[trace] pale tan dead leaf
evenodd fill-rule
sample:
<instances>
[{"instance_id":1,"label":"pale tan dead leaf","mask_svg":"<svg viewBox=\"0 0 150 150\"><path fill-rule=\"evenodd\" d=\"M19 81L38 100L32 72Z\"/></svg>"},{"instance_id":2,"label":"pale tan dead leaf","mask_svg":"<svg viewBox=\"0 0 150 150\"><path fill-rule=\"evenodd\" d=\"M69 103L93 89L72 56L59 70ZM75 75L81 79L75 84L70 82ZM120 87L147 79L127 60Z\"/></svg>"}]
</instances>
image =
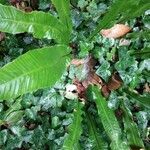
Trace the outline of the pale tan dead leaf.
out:
<instances>
[{"instance_id":1,"label":"pale tan dead leaf","mask_svg":"<svg viewBox=\"0 0 150 150\"><path fill-rule=\"evenodd\" d=\"M78 98L77 87L76 85L72 84L67 84L65 87L66 91L64 92L64 96L68 99L73 100Z\"/></svg>"},{"instance_id":2,"label":"pale tan dead leaf","mask_svg":"<svg viewBox=\"0 0 150 150\"><path fill-rule=\"evenodd\" d=\"M84 59L72 59L71 63L70 64L77 66L79 66L83 64L84 64Z\"/></svg>"},{"instance_id":3,"label":"pale tan dead leaf","mask_svg":"<svg viewBox=\"0 0 150 150\"><path fill-rule=\"evenodd\" d=\"M146 92L150 93L150 86L147 82L144 86L144 92Z\"/></svg>"},{"instance_id":4,"label":"pale tan dead leaf","mask_svg":"<svg viewBox=\"0 0 150 150\"><path fill-rule=\"evenodd\" d=\"M131 32L131 28L129 26L122 24L117 24L112 27L113 28L107 29L102 29L100 33L102 34L102 36L109 38L115 38L113 39L121 37L128 33L130 30Z\"/></svg>"},{"instance_id":5,"label":"pale tan dead leaf","mask_svg":"<svg viewBox=\"0 0 150 150\"><path fill-rule=\"evenodd\" d=\"M128 40L122 38L119 42L119 46L129 46L131 42L132 41Z\"/></svg>"}]
</instances>

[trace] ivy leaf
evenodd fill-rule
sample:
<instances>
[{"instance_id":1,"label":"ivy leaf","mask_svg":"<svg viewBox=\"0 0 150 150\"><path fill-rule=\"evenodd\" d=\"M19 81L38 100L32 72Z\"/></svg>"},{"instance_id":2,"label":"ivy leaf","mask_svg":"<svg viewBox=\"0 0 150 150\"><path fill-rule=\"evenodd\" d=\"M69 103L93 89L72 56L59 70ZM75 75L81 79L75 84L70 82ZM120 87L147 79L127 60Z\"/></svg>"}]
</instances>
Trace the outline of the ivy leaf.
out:
<instances>
[{"instance_id":1,"label":"ivy leaf","mask_svg":"<svg viewBox=\"0 0 150 150\"><path fill-rule=\"evenodd\" d=\"M77 6L82 9L88 5L88 1L84 0L79 0L78 3L78 5Z\"/></svg>"},{"instance_id":2,"label":"ivy leaf","mask_svg":"<svg viewBox=\"0 0 150 150\"><path fill-rule=\"evenodd\" d=\"M63 149L66 150L73 150L77 147L80 136L81 136L82 130L81 124L82 120L82 113L83 115L82 109L83 105L82 107L82 103L78 102L76 107L74 111L74 116L72 124L70 124L69 128L69 132L64 142Z\"/></svg>"},{"instance_id":3,"label":"ivy leaf","mask_svg":"<svg viewBox=\"0 0 150 150\"><path fill-rule=\"evenodd\" d=\"M28 119L36 120L37 116L37 112L40 111L40 107L38 106L33 106L29 109L28 107L25 111L25 114Z\"/></svg>"},{"instance_id":4,"label":"ivy leaf","mask_svg":"<svg viewBox=\"0 0 150 150\"><path fill-rule=\"evenodd\" d=\"M107 82L110 76L111 76L110 67L110 63L108 61L104 60L101 65L96 71L96 74L103 78L106 82Z\"/></svg>"},{"instance_id":5,"label":"ivy leaf","mask_svg":"<svg viewBox=\"0 0 150 150\"><path fill-rule=\"evenodd\" d=\"M12 125L16 124L19 120L20 121L23 116L24 112L25 111L18 110L20 111L16 111L9 114L5 119L5 121L8 123L6 124Z\"/></svg>"},{"instance_id":6,"label":"ivy leaf","mask_svg":"<svg viewBox=\"0 0 150 150\"><path fill-rule=\"evenodd\" d=\"M21 99L17 99L15 103L14 101L14 103L10 105L9 109L6 110L8 111L5 111L4 118L8 118L6 117L13 112L18 111L22 108L21 104L21 100L23 99L19 98Z\"/></svg>"},{"instance_id":7,"label":"ivy leaf","mask_svg":"<svg viewBox=\"0 0 150 150\"><path fill-rule=\"evenodd\" d=\"M142 111L138 111L140 112L136 113L136 117L138 121L138 126L141 134L144 139L145 137L149 135L147 134L148 130L148 126L149 116L150 112Z\"/></svg>"},{"instance_id":8,"label":"ivy leaf","mask_svg":"<svg viewBox=\"0 0 150 150\"><path fill-rule=\"evenodd\" d=\"M0 146L4 145L6 142L8 137L8 133L6 129L5 129L1 131L0 132L0 140L1 138L0 142Z\"/></svg>"},{"instance_id":9,"label":"ivy leaf","mask_svg":"<svg viewBox=\"0 0 150 150\"><path fill-rule=\"evenodd\" d=\"M109 27L116 23L117 21L116 19L119 15L120 13L122 16L118 22L122 22L124 21L124 22L130 19L140 15L146 11L149 7L149 5L150 5L148 0L144 1L144 2L140 0L135 1L131 0L125 1L127 0L121 0L123 1L117 0L112 4L112 5L110 9L109 9L107 13L102 20L100 20L99 24L95 30L90 36L89 39L91 40L100 30L101 32L101 29Z\"/></svg>"}]
</instances>

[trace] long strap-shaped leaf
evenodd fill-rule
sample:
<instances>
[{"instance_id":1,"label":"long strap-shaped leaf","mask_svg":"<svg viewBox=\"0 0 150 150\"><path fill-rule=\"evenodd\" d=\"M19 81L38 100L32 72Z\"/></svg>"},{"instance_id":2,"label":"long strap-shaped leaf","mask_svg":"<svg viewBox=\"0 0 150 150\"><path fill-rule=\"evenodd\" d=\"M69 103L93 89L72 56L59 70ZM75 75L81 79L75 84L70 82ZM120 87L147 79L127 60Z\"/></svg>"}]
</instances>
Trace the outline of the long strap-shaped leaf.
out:
<instances>
[{"instance_id":1,"label":"long strap-shaped leaf","mask_svg":"<svg viewBox=\"0 0 150 150\"><path fill-rule=\"evenodd\" d=\"M0 99L7 99L16 97L27 92L31 92L36 90L40 88L48 87L54 84L61 76L65 68L65 57L61 57L64 56L69 50L68 46L58 45L56 46L50 47L32 50L21 56L12 62L6 65L2 68L0 70Z\"/></svg>"},{"instance_id":2,"label":"long strap-shaped leaf","mask_svg":"<svg viewBox=\"0 0 150 150\"><path fill-rule=\"evenodd\" d=\"M150 52L149 47L146 47L144 48L138 52L136 50L129 54L132 56L134 55L136 58L145 59L149 59L150 57ZM150 40L150 36L149 34L149 38Z\"/></svg>"},{"instance_id":3,"label":"long strap-shaped leaf","mask_svg":"<svg viewBox=\"0 0 150 150\"><path fill-rule=\"evenodd\" d=\"M132 116L131 112L125 105L123 101L122 102L122 107L121 107L124 113L123 112L124 116L123 114L124 125L125 131L126 132L129 145L132 145L130 146L134 147L144 148L144 145L142 139L141 139L139 131L136 123L132 120Z\"/></svg>"},{"instance_id":4,"label":"long strap-shaped leaf","mask_svg":"<svg viewBox=\"0 0 150 150\"><path fill-rule=\"evenodd\" d=\"M140 95L133 92L127 89L123 90L131 97L137 101L142 105L149 109L150 109L150 95L146 96Z\"/></svg>"},{"instance_id":5,"label":"long strap-shaped leaf","mask_svg":"<svg viewBox=\"0 0 150 150\"><path fill-rule=\"evenodd\" d=\"M72 150L76 149L82 132L81 121L82 123L82 113L83 115L82 106L83 104L79 102L78 102L74 112L74 116L72 124L69 127L69 131L68 135L65 140L64 142L63 149L66 150Z\"/></svg>"},{"instance_id":6,"label":"long strap-shaped leaf","mask_svg":"<svg viewBox=\"0 0 150 150\"><path fill-rule=\"evenodd\" d=\"M95 124L95 122L92 118L91 114L88 112L86 114L88 127L89 131L89 137L92 141L93 139L93 146L94 144L93 149L98 150L108 150L108 145L105 141L104 143L104 140L100 134L99 132L98 134L97 128Z\"/></svg>"},{"instance_id":7,"label":"long strap-shaped leaf","mask_svg":"<svg viewBox=\"0 0 150 150\"><path fill-rule=\"evenodd\" d=\"M140 0L134 1L130 0L130 8L125 9L128 10L122 13L125 13L121 15L123 16L119 21L119 22L122 21L120 22L135 18L136 17L141 15L147 10L150 8L150 4L149 0Z\"/></svg>"},{"instance_id":8,"label":"long strap-shaped leaf","mask_svg":"<svg viewBox=\"0 0 150 150\"><path fill-rule=\"evenodd\" d=\"M70 10L70 0L52 0L52 2L55 6L57 10L59 17L59 18L66 26L69 30L71 33L72 27L71 15Z\"/></svg>"},{"instance_id":9,"label":"long strap-shaped leaf","mask_svg":"<svg viewBox=\"0 0 150 150\"><path fill-rule=\"evenodd\" d=\"M93 95L93 97L95 100L98 111L98 113L101 119L101 121L105 130L107 134L111 140L111 149L114 150L130 150L129 146L127 145L126 141L122 140L121 135L121 130L118 123L113 111L112 110L108 108L107 103L108 102L104 99L99 90L97 87L92 87Z\"/></svg>"},{"instance_id":10,"label":"long strap-shaped leaf","mask_svg":"<svg viewBox=\"0 0 150 150\"><path fill-rule=\"evenodd\" d=\"M118 19L117 18L119 14L122 15L121 20L120 18L119 22L122 21L126 21L130 19L140 15L146 11L150 6L149 0L143 0L145 1L139 0L135 0L137 1L131 0L116 0L112 5L112 6L108 11L108 12L104 17L99 23L97 27L90 36L89 39L91 40L101 29L106 28L111 26L115 23L116 23Z\"/></svg>"},{"instance_id":11,"label":"long strap-shaped leaf","mask_svg":"<svg viewBox=\"0 0 150 150\"><path fill-rule=\"evenodd\" d=\"M51 15L51 14L38 11L34 11L30 13L26 13L13 7L9 6L5 6L0 4L0 31L6 32L14 34L26 32L32 33L36 38L45 38L52 39L50 38L56 39L59 43L63 43L67 44L69 39L67 34L68 32L68 30L58 19Z\"/></svg>"},{"instance_id":12,"label":"long strap-shaped leaf","mask_svg":"<svg viewBox=\"0 0 150 150\"><path fill-rule=\"evenodd\" d=\"M124 4L128 3L124 0L119 1L121 0L115 0L117 1L113 4L112 5L108 12L100 22L95 30L96 31L93 31L89 38L90 39L92 39L101 29L106 28L112 25L116 20L116 18L118 15L122 7L126 5Z\"/></svg>"}]
</instances>

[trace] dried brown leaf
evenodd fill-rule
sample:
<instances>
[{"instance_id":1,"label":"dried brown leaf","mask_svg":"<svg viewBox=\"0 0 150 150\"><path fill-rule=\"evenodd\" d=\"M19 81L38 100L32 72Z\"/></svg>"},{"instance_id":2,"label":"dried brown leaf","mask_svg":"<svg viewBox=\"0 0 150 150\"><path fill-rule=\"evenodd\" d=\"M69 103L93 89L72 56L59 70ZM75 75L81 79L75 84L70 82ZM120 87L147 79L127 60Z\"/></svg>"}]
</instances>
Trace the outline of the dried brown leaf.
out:
<instances>
[{"instance_id":1,"label":"dried brown leaf","mask_svg":"<svg viewBox=\"0 0 150 150\"><path fill-rule=\"evenodd\" d=\"M85 81L83 81L83 84L86 88L86 84L84 83L87 83L87 86L90 84L96 85L101 87L103 83L100 77L99 77L94 71L90 73Z\"/></svg>"},{"instance_id":2,"label":"dried brown leaf","mask_svg":"<svg viewBox=\"0 0 150 150\"><path fill-rule=\"evenodd\" d=\"M102 29L100 33L102 34L102 36L109 38L115 38L113 39L121 37L125 35L130 31L131 31L131 28L126 25L122 24L117 24L112 27L113 28L107 29Z\"/></svg>"},{"instance_id":3,"label":"dried brown leaf","mask_svg":"<svg viewBox=\"0 0 150 150\"><path fill-rule=\"evenodd\" d=\"M30 12L34 10L29 6L28 2L29 4L29 1L27 0L10 0L10 4L19 9L26 12Z\"/></svg>"},{"instance_id":4,"label":"dried brown leaf","mask_svg":"<svg viewBox=\"0 0 150 150\"><path fill-rule=\"evenodd\" d=\"M80 99L86 99L86 90L87 88L83 86L82 81L81 83L78 79L74 79L73 82L74 86L75 84L77 88L77 92Z\"/></svg>"},{"instance_id":5,"label":"dried brown leaf","mask_svg":"<svg viewBox=\"0 0 150 150\"><path fill-rule=\"evenodd\" d=\"M109 96L110 92L110 91L107 86L108 85L104 85L101 90L103 95L103 96L107 98Z\"/></svg>"},{"instance_id":6,"label":"dried brown leaf","mask_svg":"<svg viewBox=\"0 0 150 150\"><path fill-rule=\"evenodd\" d=\"M71 62L71 64L75 65L77 67L81 65L82 65L84 69L85 69L87 74L85 79L83 81L79 81L79 79L77 78L73 80L73 84L77 86L77 90L79 98L84 99L86 99L86 91L89 85L92 84L96 85L100 87L101 87L101 86L103 83L100 77L96 74L94 70L94 65L95 67L96 61L90 56L89 56L85 59L73 59Z\"/></svg>"},{"instance_id":7,"label":"dried brown leaf","mask_svg":"<svg viewBox=\"0 0 150 150\"><path fill-rule=\"evenodd\" d=\"M87 58L83 60L84 59L73 59L71 62L71 64L75 65L77 67L81 65L83 66L83 68L87 70L87 74L86 78L82 81L79 81L78 77L73 80L73 84L77 86L77 91L78 95L81 100L86 99L86 91L90 84L95 85L96 85L101 88L101 89L103 96L107 97L109 96L111 91L114 90L118 89L122 84L122 81L119 75L116 73L113 74L110 80L107 84L103 82L101 78L96 74L94 68L96 64L96 61L90 56L87 57Z\"/></svg>"},{"instance_id":8,"label":"dried brown leaf","mask_svg":"<svg viewBox=\"0 0 150 150\"><path fill-rule=\"evenodd\" d=\"M102 88L102 93L104 97L108 97L111 91L116 90L121 87L122 83L122 81L119 75L115 73L114 73L111 78L109 82L108 83L103 85Z\"/></svg>"},{"instance_id":9,"label":"dried brown leaf","mask_svg":"<svg viewBox=\"0 0 150 150\"><path fill-rule=\"evenodd\" d=\"M114 73L111 78L107 85L107 86L110 91L118 89L122 84L122 81L119 75L115 73Z\"/></svg>"},{"instance_id":10,"label":"dried brown leaf","mask_svg":"<svg viewBox=\"0 0 150 150\"><path fill-rule=\"evenodd\" d=\"M98 85L96 86L101 86L102 82L101 78L95 73L94 67L96 63L96 61L90 56L86 58L83 65L84 65L84 67L87 71L87 76L85 80L83 81L82 82L83 86L86 88L91 84Z\"/></svg>"}]
</instances>

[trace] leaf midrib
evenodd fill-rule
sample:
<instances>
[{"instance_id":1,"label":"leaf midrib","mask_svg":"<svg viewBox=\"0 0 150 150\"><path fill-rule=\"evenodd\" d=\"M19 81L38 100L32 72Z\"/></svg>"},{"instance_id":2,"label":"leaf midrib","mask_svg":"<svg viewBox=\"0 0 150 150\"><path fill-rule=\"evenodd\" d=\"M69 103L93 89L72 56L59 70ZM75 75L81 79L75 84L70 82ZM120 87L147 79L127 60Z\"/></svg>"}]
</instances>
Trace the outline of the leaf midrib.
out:
<instances>
[{"instance_id":1,"label":"leaf midrib","mask_svg":"<svg viewBox=\"0 0 150 150\"><path fill-rule=\"evenodd\" d=\"M34 22L27 22L15 20L9 19L11 18L5 19L7 18L2 18L2 20L16 23L19 24L17 23L22 24L27 24L28 26L33 25L37 25L42 27L43 29L43 26L47 28L52 28L52 29L57 31L61 33L63 32L54 26L52 27L48 25L36 23Z\"/></svg>"},{"instance_id":2,"label":"leaf midrib","mask_svg":"<svg viewBox=\"0 0 150 150\"><path fill-rule=\"evenodd\" d=\"M92 130L94 136L96 140L96 144L97 143L96 145L99 147L97 148L101 148L97 135L97 133L94 125L91 119L91 118L90 114L87 113L86 115L88 116L89 120Z\"/></svg>"},{"instance_id":3,"label":"leaf midrib","mask_svg":"<svg viewBox=\"0 0 150 150\"><path fill-rule=\"evenodd\" d=\"M102 108L106 119L108 124L109 124L109 127L111 127L111 132L114 130L110 121L109 122L109 117L108 117L105 109L101 102L100 101L101 108ZM111 136L111 140L115 140L117 139L112 139L112 138ZM103 100L102 98L101 100ZM100 98L100 97L99 96L99 98ZM104 125L104 124L103 123L103 125ZM119 138L119 135L118 136Z\"/></svg>"},{"instance_id":4,"label":"leaf midrib","mask_svg":"<svg viewBox=\"0 0 150 150\"><path fill-rule=\"evenodd\" d=\"M11 82L19 79L23 77L34 73L35 72L40 72L38 71L43 70L51 67L54 66L60 62L56 62L55 64L47 65L45 65L45 67L42 66L37 69L34 69L33 71L33 69L29 72L16 77L17 78L12 78L14 79L7 81L9 82L5 82L1 84L0 85L1 86L7 84Z\"/></svg>"},{"instance_id":5,"label":"leaf midrib","mask_svg":"<svg viewBox=\"0 0 150 150\"><path fill-rule=\"evenodd\" d=\"M78 120L76 121L76 125L75 126L76 126L75 131L73 132L74 134L73 134L73 138L72 138L73 139L71 145L73 145L74 146L74 142L76 138L75 138L76 137L76 133L77 133L77 126L78 126L78 124L80 123L80 115L81 115L81 113L80 110L79 110L79 113L77 114L77 117L76 120ZM79 108L78 108L79 109Z\"/></svg>"},{"instance_id":6,"label":"leaf midrib","mask_svg":"<svg viewBox=\"0 0 150 150\"><path fill-rule=\"evenodd\" d=\"M104 114L108 124L109 124L109 127L111 127L111 133L113 133L113 129L114 130L110 121L109 122L109 117L107 115L106 111L104 107L100 101L98 102L98 98L97 100L97 104L98 103L101 105L101 109L103 109ZM119 138L119 134L117 133L118 134L118 138L116 139L117 138L113 139L112 138L109 133L109 137L110 137L112 142L117 144L118 145L117 143L119 142L117 142ZM105 100L101 98L98 94L97 92L97 94L100 100ZM104 123L103 126L105 126ZM100 113L100 112L99 111L99 113ZM102 120L102 122L103 122L103 121ZM119 128L118 127L118 129L119 129ZM108 134L108 133L107 132L107 134ZM118 147L118 149L119 149L119 148Z\"/></svg>"}]
</instances>

